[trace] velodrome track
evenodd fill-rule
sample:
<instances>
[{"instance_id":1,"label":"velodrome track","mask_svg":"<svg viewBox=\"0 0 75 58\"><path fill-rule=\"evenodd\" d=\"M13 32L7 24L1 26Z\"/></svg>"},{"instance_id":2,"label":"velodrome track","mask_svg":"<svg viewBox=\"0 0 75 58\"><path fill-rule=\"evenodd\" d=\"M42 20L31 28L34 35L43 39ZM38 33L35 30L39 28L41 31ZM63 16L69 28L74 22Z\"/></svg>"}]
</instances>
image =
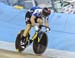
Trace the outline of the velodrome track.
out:
<instances>
[{"instance_id":1,"label":"velodrome track","mask_svg":"<svg viewBox=\"0 0 75 58\"><path fill-rule=\"evenodd\" d=\"M34 53L31 46L27 47L26 50L21 53L17 52L15 48L15 44L13 43L6 42L2 41L0 41L0 58L52 58L50 57L55 58L57 57L55 56L56 57L50 56L51 57L47 56L43 55L45 54L41 55L38 55L34 54Z\"/></svg>"},{"instance_id":2,"label":"velodrome track","mask_svg":"<svg viewBox=\"0 0 75 58\"><path fill-rule=\"evenodd\" d=\"M0 58L12 58L10 57L15 58L35 58L33 57L38 58L75 58L75 52L68 52L71 51L75 51L75 23L74 18L75 20L75 15L67 14L69 15L63 14L65 15L61 14L56 15L58 14L51 14L53 15L49 17L54 19L50 20L51 29L51 33L47 34L50 36L49 42L49 44L48 48L53 48L51 49L47 49L44 54L40 56L41 55L35 55L33 52L32 46L29 46L28 49L27 47L23 53L20 53L16 52L14 44L15 38L19 30L23 29L24 27L25 29L24 20L25 22L24 17L25 14L24 11L22 11L16 10L11 7L4 5L6 4L0 3ZM59 18L57 21L56 18ZM6 41L7 42L2 42L2 41ZM64 19L61 18L65 17L64 18ZM12 14L11 16L9 15ZM55 50L58 49L60 50ZM68 20L67 18L68 16ZM11 43L12 42L14 43Z\"/></svg>"},{"instance_id":3,"label":"velodrome track","mask_svg":"<svg viewBox=\"0 0 75 58\"><path fill-rule=\"evenodd\" d=\"M15 48L15 44L13 43L8 42L0 41L0 58L75 58L75 52L71 52L60 50L50 49L46 49L46 50L42 55L38 55L34 54L32 47L32 45L28 47L21 53L17 52Z\"/></svg>"},{"instance_id":4,"label":"velodrome track","mask_svg":"<svg viewBox=\"0 0 75 58\"><path fill-rule=\"evenodd\" d=\"M0 50L0 58L46 58L44 56L40 56L31 54L23 53L19 53L11 51L5 50Z\"/></svg>"}]
</instances>

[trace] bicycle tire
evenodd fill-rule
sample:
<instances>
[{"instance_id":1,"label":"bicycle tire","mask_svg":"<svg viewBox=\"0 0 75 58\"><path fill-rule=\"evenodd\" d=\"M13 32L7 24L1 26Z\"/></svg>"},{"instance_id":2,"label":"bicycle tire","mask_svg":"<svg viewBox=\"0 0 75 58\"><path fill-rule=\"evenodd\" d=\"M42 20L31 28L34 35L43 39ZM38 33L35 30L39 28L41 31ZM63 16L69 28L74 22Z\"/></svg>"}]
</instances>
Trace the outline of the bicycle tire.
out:
<instances>
[{"instance_id":1,"label":"bicycle tire","mask_svg":"<svg viewBox=\"0 0 75 58\"><path fill-rule=\"evenodd\" d=\"M33 43L33 50L35 54L40 54L44 53L47 47L48 39L47 35L46 34L46 33L41 31L40 34L39 39L40 37L40 42L38 44L38 38L37 36Z\"/></svg>"},{"instance_id":2,"label":"bicycle tire","mask_svg":"<svg viewBox=\"0 0 75 58\"><path fill-rule=\"evenodd\" d=\"M24 30L21 30L18 34L16 38L15 45L16 50L18 50L18 52L21 52L25 49L21 48L20 43L20 42L22 39L22 37Z\"/></svg>"}]
</instances>

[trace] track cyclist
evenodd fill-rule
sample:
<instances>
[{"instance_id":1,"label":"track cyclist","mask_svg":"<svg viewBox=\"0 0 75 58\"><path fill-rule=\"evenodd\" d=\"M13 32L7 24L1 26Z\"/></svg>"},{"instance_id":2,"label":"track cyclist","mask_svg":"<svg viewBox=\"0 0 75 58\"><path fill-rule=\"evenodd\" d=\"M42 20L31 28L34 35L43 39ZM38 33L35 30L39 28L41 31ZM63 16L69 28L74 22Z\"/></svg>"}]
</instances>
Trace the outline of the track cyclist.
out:
<instances>
[{"instance_id":1,"label":"track cyclist","mask_svg":"<svg viewBox=\"0 0 75 58\"><path fill-rule=\"evenodd\" d=\"M26 28L23 34L22 39L25 39L23 40L21 45L22 45L22 48L24 48L24 45L25 43L24 43L25 41L24 40L26 40L26 36L28 35L28 33L30 31L31 27L34 27L36 31L38 31L40 27L40 25L43 25L44 24L46 26L46 31L50 31L50 28L49 28L48 18L51 13L51 10L49 8L45 7L44 8L41 8L36 6L35 7L33 7L27 11L25 16L25 21L26 21ZM38 23L36 24L36 23ZM38 25L37 25L38 24ZM24 42L23 42L24 41Z\"/></svg>"}]
</instances>

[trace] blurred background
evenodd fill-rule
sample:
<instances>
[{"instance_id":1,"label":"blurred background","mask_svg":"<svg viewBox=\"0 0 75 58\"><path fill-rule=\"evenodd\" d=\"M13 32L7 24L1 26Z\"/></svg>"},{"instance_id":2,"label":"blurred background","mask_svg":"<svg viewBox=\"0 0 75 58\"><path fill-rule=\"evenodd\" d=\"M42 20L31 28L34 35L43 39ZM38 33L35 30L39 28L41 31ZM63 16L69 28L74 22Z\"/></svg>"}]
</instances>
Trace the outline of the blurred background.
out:
<instances>
[{"instance_id":1,"label":"blurred background","mask_svg":"<svg viewBox=\"0 0 75 58\"><path fill-rule=\"evenodd\" d=\"M6 4L14 7L19 9L20 8L28 9L34 6L36 6L45 7L45 6L50 8L50 10L51 8L53 12L57 12L66 13L75 13L75 0L0 0L0 2L2 2Z\"/></svg>"}]
</instances>

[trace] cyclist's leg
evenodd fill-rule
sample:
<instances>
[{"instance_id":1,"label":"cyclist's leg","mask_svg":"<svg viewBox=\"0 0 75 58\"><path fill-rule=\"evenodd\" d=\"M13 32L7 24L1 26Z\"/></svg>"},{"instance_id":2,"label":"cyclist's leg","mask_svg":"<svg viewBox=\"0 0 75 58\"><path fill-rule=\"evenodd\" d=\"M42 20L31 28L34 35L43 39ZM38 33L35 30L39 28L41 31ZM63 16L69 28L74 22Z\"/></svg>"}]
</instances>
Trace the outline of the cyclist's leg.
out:
<instances>
[{"instance_id":1,"label":"cyclist's leg","mask_svg":"<svg viewBox=\"0 0 75 58\"><path fill-rule=\"evenodd\" d=\"M27 36L29 31L30 31L31 27L30 17L31 18L30 12L27 12L25 16L26 25L26 29L24 31L23 36L26 37Z\"/></svg>"},{"instance_id":2,"label":"cyclist's leg","mask_svg":"<svg viewBox=\"0 0 75 58\"><path fill-rule=\"evenodd\" d=\"M29 41L27 37L29 32L31 28L31 26L30 17L31 17L29 12L27 12L25 16L26 26L26 27L22 36L21 46L22 45L21 47L23 48L27 47L25 46L28 45L28 41Z\"/></svg>"},{"instance_id":3,"label":"cyclist's leg","mask_svg":"<svg viewBox=\"0 0 75 58\"><path fill-rule=\"evenodd\" d=\"M43 21L41 18L38 18L37 21L38 24L39 22L39 25L42 25Z\"/></svg>"},{"instance_id":4,"label":"cyclist's leg","mask_svg":"<svg viewBox=\"0 0 75 58\"><path fill-rule=\"evenodd\" d=\"M31 28L31 24L27 24L26 26L26 30L25 28L23 35L22 36L22 41L20 42L21 46L21 48L25 48L28 44L27 41L28 43L28 37L27 39L28 32L29 32Z\"/></svg>"},{"instance_id":5,"label":"cyclist's leg","mask_svg":"<svg viewBox=\"0 0 75 58\"><path fill-rule=\"evenodd\" d=\"M38 17L37 22L39 26L40 29L42 24L43 24L43 21L40 17L39 19Z\"/></svg>"},{"instance_id":6,"label":"cyclist's leg","mask_svg":"<svg viewBox=\"0 0 75 58\"><path fill-rule=\"evenodd\" d=\"M26 29L24 31L23 35L25 38L28 34L31 28L31 24L26 24Z\"/></svg>"},{"instance_id":7,"label":"cyclist's leg","mask_svg":"<svg viewBox=\"0 0 75 58\"><path fill-rule=\"evenodd\" d=\"M26 37L32 26L30 20L29 20L25 23L27 23L26 28L23 34L24 37ZM42 25L43 22L41 18L37 18L37 20L35 20L35 23L38 23L40 27L41 24Z\"/></svg>"}]
</instances>

